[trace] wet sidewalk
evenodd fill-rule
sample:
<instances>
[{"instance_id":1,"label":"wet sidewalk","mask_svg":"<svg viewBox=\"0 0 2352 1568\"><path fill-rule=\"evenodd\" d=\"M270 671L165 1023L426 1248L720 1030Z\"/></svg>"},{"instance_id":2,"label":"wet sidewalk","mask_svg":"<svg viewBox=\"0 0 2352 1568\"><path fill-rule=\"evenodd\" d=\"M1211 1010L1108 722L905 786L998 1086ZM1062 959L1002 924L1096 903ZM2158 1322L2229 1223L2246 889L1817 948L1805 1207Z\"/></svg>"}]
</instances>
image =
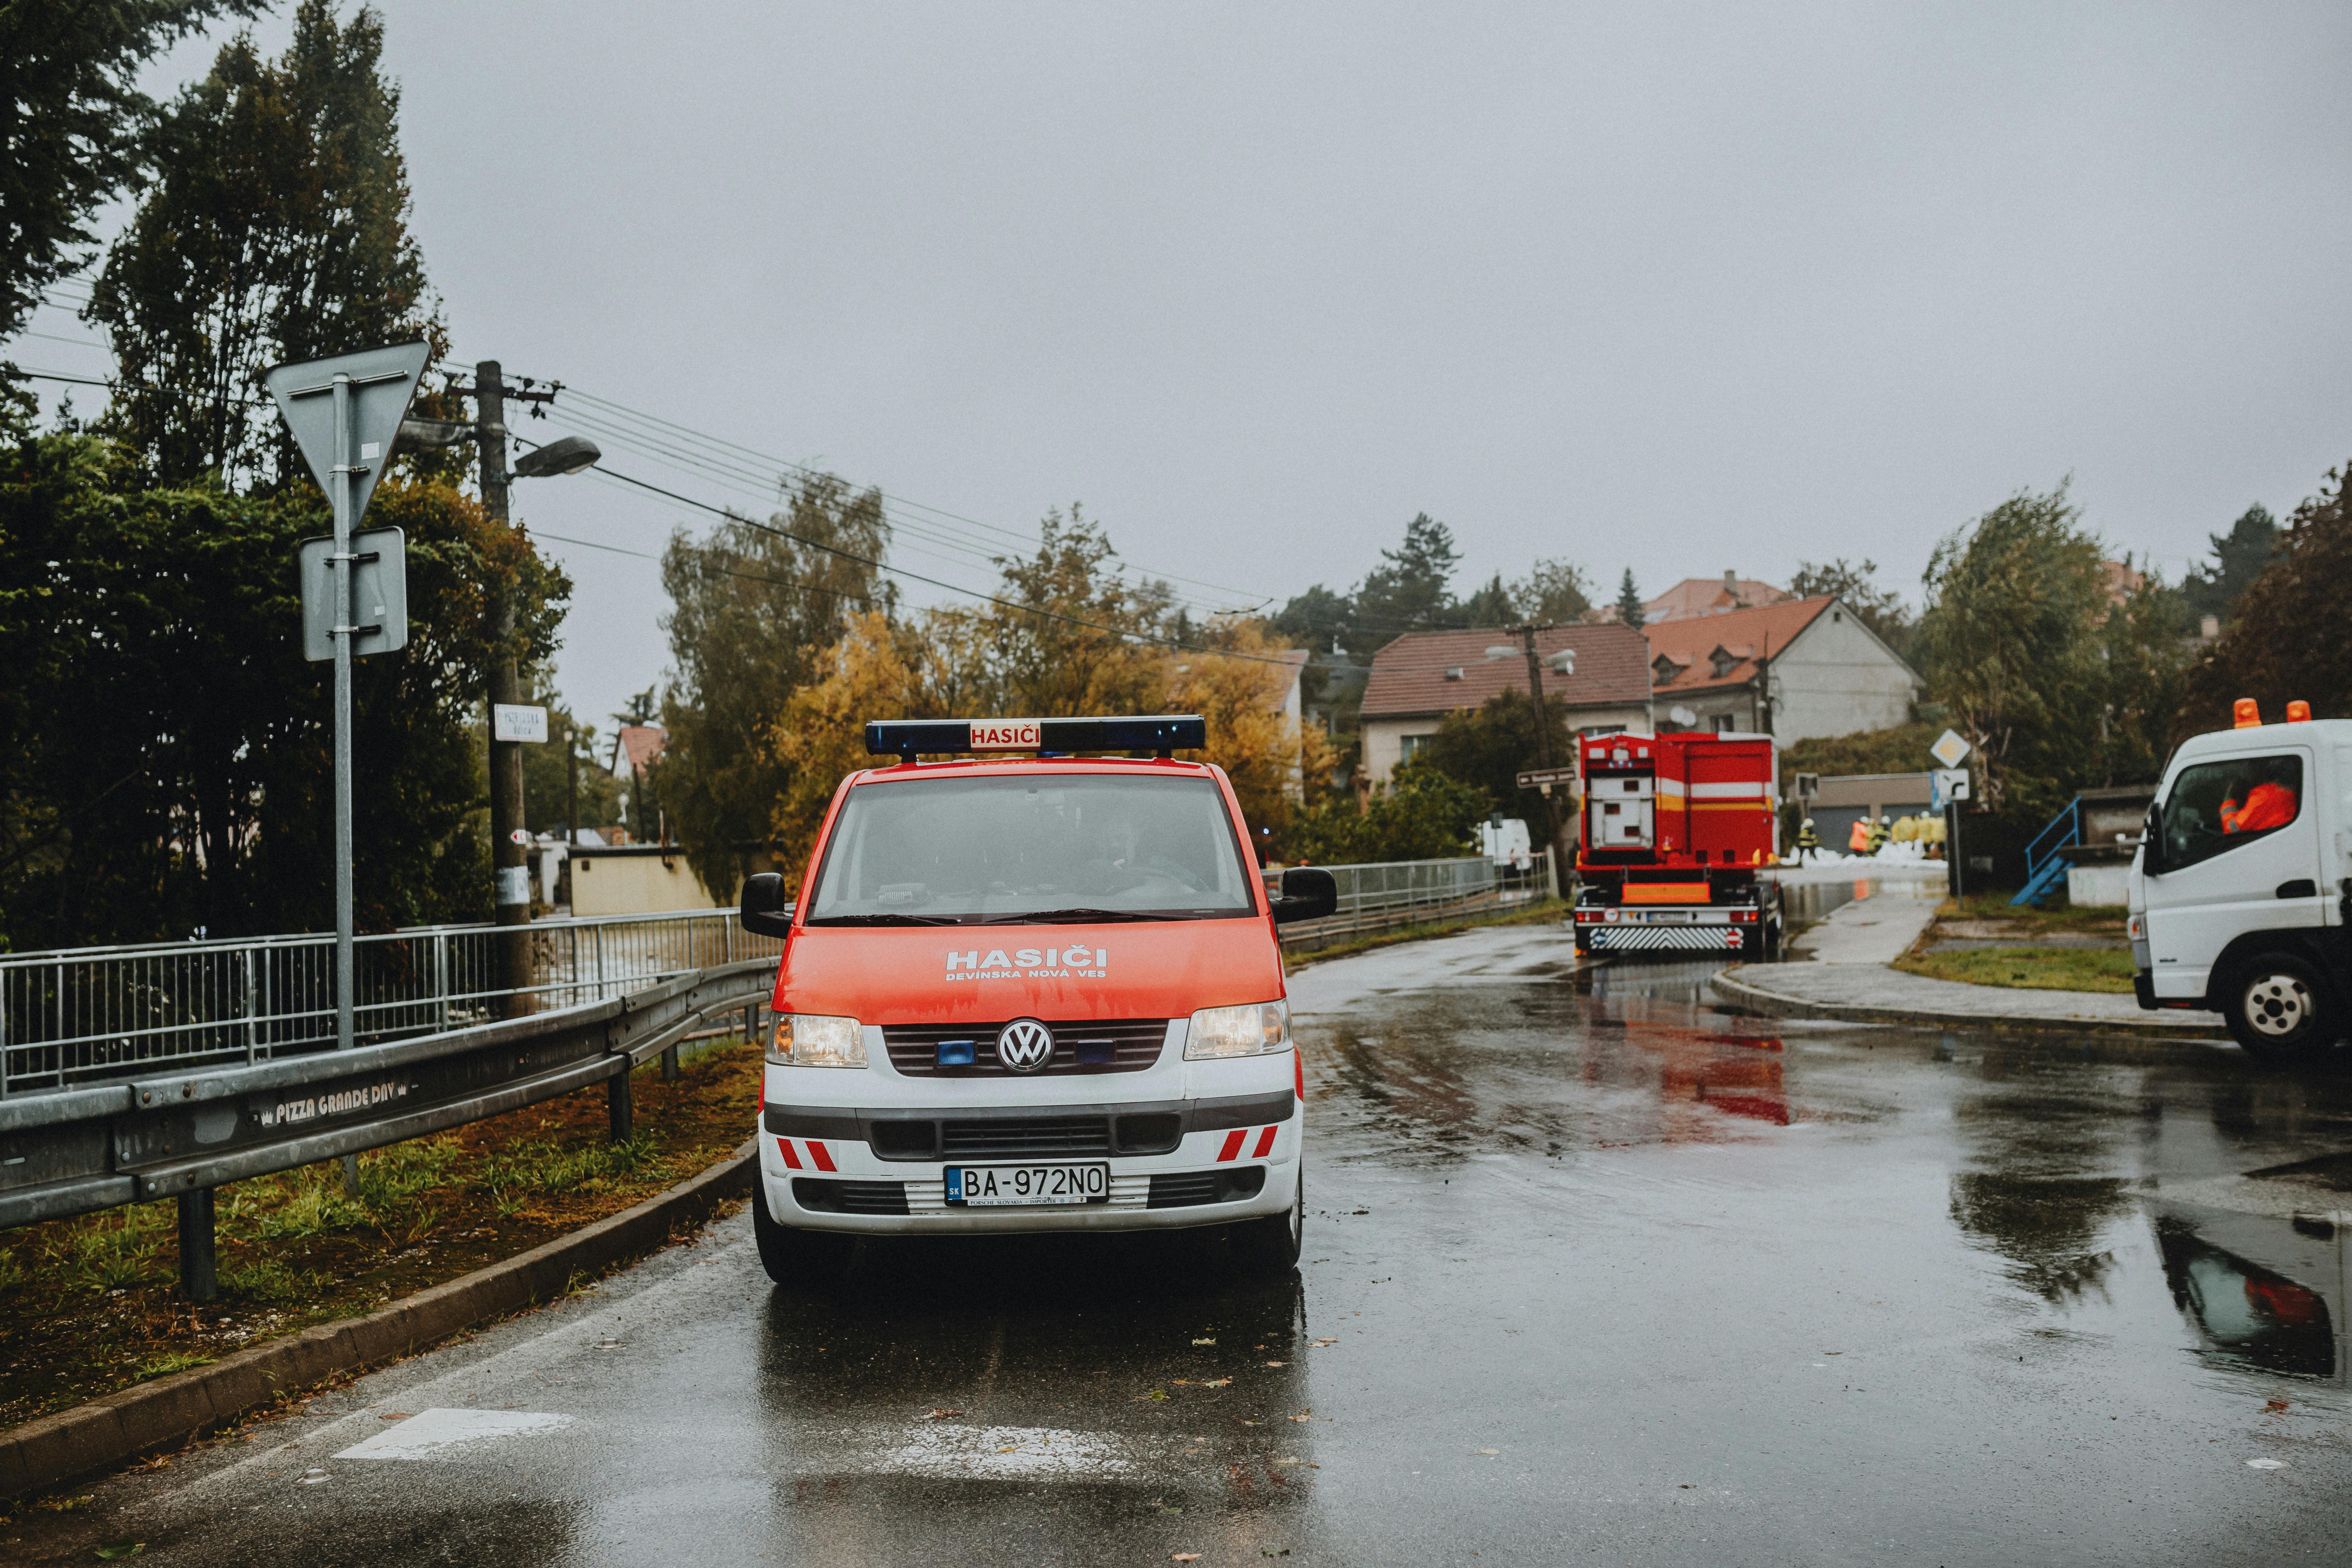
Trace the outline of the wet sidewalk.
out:
<instances>
[{"instance_id":1,"label":"wet sidewalk","mask_svg":"<svg viewBox=\"0 0 2352 1568\"><path fill-rule=\"evenodd\" d=\"M1844 904L1790 942L1789 963L1730 966L1709 979L1709 989L1720 999L1767 1016L1927 1026L2038 1029L2169 1038L2229 1040L2219 1016L2207 1012L2142 1011L2132 995L1985 986L1907 973L1889 967L1927 928L1944 893L1940 883L1882 883L1871 896Z\"/></svg>"}]
</instances>

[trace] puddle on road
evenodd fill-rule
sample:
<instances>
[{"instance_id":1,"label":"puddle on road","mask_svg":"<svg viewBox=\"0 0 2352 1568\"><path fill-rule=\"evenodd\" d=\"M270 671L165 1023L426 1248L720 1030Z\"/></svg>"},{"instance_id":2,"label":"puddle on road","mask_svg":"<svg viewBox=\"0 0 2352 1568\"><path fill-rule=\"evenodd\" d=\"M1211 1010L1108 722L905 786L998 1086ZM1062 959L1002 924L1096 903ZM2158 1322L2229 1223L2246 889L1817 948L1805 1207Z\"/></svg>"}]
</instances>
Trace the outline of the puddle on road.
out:
<instances>
[{"instance_id":1,"label":"puddle on road","mask_svg":"<svg viewBox=\"0 0 2352 1568\"><path fill-rule=\"evenodd\" d=\"M2327 1197L2352 1189L2352 1152L2312 1152L2308 1141L2352 1129L2352 1079L2263 1074L2235 1054L2156 1041L2021 1041L1733 1016L1716 1008L1704 990L1713 962L1613 964L1563 984L1423 992L1320 1016L1302 1026L1327 1155L1403 1173L1452 1172L1456 1187L1475 1163L1502 1156L1540 1191L1605 1152L1683 1145L1770 1148L1809 1124L1828 1124L1848 1150L1897 1138L1945 1145L1944 1237L1990 1263L1986 1300L2022 1331L2108 1348L2131 1343L2262 1376L2352 1383L2345 1325L2352 1317L2352 1205ZM2165 1198L2163 1188L2250 1173L2287 1178L2336 1218L2216 1212ZM1845 883L1797 889L1822 913L1865 891ZM1639 1200L1612 1194L1619 1218Z\"/></svg>"}]
</instances>

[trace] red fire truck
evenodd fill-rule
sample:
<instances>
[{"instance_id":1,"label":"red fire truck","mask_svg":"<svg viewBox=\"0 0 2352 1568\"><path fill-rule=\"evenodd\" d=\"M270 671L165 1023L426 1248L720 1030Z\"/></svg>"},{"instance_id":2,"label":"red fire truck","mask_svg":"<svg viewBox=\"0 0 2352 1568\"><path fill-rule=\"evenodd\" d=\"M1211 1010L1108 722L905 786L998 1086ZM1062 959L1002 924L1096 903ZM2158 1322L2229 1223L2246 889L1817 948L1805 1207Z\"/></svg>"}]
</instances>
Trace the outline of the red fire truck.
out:
<instances>
[{"instance_id":1,"label":"red fire truck","mask_svg":"<svg viewBox=\"0 0 2352 1568\"><path fill-rule=\"evenodd\" d=\"M1578 745L1583 795L1577 863L1580 882L1574 914L1575 942L1580 952L1733 952L1750 957L1778 956L1780 931L1779 888L1764 872L1778 862L1777 761L1774 740L1764 734L1693 732L1654 735L1622 732L1580 738Z\"/></svg>"}]
</instances>

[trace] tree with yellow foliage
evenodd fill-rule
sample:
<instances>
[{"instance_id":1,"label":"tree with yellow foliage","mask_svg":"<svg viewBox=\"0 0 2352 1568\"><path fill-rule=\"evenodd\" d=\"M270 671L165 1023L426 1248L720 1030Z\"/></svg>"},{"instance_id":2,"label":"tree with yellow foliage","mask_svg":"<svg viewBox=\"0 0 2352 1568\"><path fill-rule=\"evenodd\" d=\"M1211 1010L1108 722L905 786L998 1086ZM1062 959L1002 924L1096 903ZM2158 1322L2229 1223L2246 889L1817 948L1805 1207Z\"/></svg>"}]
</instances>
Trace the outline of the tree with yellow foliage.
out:
<instances>
[{"instance_id":1,"label":"tree with yellow foliage","mask_svg":"<svg viewBox=\"0 0 2352 1568\"><path fill-rule=\"evenodd\" d=\"M816 679L795 691L768 734L772 759L792 782L774 807L771 830L782 870L797 878L841 778L877 762L864 748L863 724L876 719L1069 716L1087 690L1108 687L1110 698L1076 712L1198 711L1207 721L1208 745L1199 757L1225 768L1251 827L1270 831L1278 846L1311 792L1318 795L1331 767L1330 745L1318 726L1302 727L1282 710L1290 671L1272 657L1281 650L1257 621L1220 622L1207 635L1223 646L1216 651L1172 650L1132 640L1118 650L1096 648L1091 676L1082 684L1059 670L1040 686L1021 663L1004 660L1008 626L1023 611L993 606L986 612L934 609L896 625L878 612L850 617L845 636L816 660Z\"/></svg>"}]
</instances>

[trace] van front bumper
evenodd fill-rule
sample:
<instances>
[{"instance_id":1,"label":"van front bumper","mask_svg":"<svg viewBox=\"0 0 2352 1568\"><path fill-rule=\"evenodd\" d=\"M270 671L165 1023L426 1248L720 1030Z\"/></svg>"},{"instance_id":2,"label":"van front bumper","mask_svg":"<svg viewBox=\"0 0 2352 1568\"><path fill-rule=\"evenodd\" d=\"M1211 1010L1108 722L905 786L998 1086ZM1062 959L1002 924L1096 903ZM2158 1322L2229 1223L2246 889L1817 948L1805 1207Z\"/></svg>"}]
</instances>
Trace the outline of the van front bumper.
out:
<instances>
[{"instance_id":1,"label":"van front bumper","mask_svg":"<svg viewBox=\"0 0 2352 1568\"><path fill-rule=\"evenodd\" d=\"M773 1221L798 1228L874 1235L971 1234L1176 1228L1228 1223L1286 1211L1297 1198L1301 1118L1294 1091L1192 1100L1049 1105L858 1108L764 1106L760 1137L762 1198ZM946 1167L1034 1165L1097 1163L1108 1166L1108 1199L1062 1205L969 1207L946 1202Z\"/></svg>"}]
</instances>

